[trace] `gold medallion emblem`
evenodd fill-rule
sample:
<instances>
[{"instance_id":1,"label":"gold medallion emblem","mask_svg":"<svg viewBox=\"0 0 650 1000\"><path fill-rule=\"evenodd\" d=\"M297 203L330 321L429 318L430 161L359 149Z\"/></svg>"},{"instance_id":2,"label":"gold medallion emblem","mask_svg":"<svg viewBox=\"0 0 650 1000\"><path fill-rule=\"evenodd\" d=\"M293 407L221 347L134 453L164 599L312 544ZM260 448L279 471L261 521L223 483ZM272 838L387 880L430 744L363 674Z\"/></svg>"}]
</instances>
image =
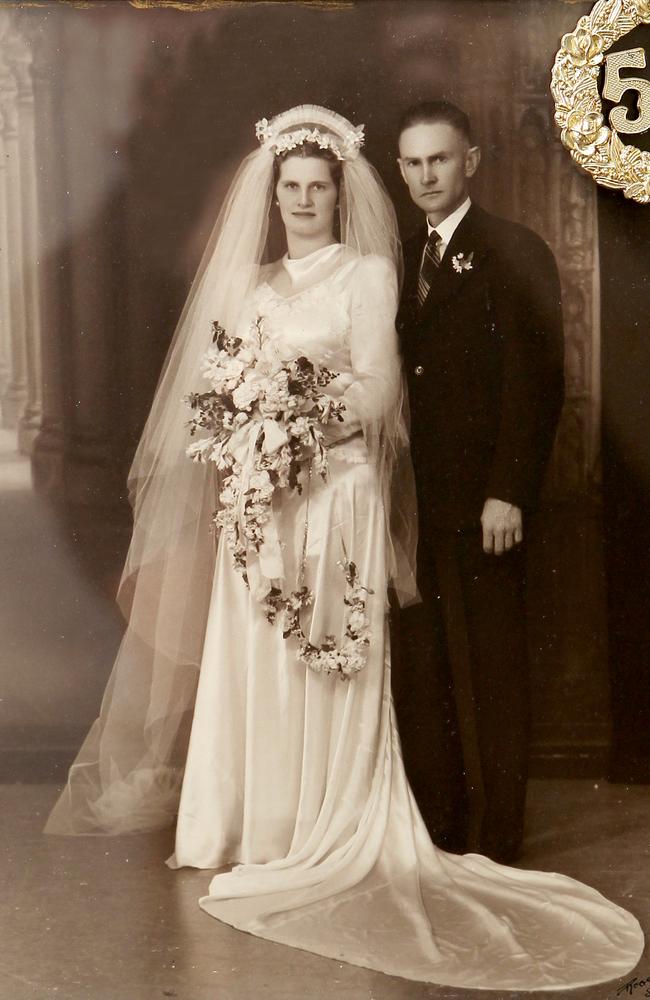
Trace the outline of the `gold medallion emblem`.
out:
<instances>
[{"instance_id":1,"label":"gold medallion emblem","mask_svg":"<svg viewBox=\"0 0 650 1000\"><path fill-rule=\"evenodd\" d=\"M556 106L555 119L561 130L561 139L575 161L605 187L623 190L625 196L641 203L650 203L650 152L624 143L618 134L635 135L650 130L650 81L639 77L621 76L621 71L646 68L646 52L641 46L623 51L608 52L612 45L639 25L650 24L650 0L599 0L589 15L581 17L574 31L564 36L553 67L551 87ZM598 80L604 63L603 97L615 104L606 124ZM627 107L618 103L627 90L636 94L636 116L630 116Z\"/></svg>"}]
</instances>

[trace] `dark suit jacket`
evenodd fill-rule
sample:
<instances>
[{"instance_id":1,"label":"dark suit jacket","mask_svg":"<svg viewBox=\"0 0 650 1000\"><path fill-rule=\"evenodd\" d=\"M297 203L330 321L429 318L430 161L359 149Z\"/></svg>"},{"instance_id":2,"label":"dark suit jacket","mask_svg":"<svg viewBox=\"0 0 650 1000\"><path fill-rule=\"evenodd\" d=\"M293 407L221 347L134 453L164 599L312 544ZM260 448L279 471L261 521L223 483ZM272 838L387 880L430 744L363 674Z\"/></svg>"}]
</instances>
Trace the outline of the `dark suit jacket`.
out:
<instances>
[{"instance_id":1,"label":"dark suit jacket","mask_svg":"<svg viewBox=\"0 0 650 1000\"><path fill-rule=\"evenodd\" d=\"M526 508L534 507L554 438L563 397L563 339L559 278L553 255L542 239L524 226L495 217L473 204L452 236L422 311L417 308L416 291L420 258L427 234L425 226L405 244L405 281L398 322L411 408L411 439L422 528L437 527L454 531L478 528L483 504L489 496ZM471 269L456 271L453 257L471 258Z\"/></svg>"}]
</instances>

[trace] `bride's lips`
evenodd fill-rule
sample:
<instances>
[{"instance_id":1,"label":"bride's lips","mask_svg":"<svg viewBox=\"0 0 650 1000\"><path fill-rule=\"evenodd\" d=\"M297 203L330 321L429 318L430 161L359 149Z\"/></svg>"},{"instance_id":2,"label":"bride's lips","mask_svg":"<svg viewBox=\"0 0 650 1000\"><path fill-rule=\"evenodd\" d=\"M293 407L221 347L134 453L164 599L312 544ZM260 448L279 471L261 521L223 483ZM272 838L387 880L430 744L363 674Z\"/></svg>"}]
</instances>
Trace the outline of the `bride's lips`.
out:
<instances>
[{"instance_id":1,"label":"bride's lips","mask_svg":"<svg viewBox=\"0 0 650 1000\"><path fill-rule=\"evenodd\" d=\"M303 217L315 217L316 213L312 212L294 212L292 213L294 216Z\"/></svg>"}]
</instances>

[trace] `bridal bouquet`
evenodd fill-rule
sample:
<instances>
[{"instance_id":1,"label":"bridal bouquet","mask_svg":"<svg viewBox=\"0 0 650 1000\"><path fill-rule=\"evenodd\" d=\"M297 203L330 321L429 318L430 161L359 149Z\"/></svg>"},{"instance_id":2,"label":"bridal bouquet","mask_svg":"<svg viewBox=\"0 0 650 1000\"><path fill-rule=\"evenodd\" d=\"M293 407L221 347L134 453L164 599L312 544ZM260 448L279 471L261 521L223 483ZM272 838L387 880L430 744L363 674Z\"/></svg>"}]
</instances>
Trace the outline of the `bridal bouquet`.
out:
<instances>
[{"instance_id":1,"label":"bridal bouquet","mask_svg":"<svg viewBox=\"0 0 650 1000\"><path fill-rule=\"evenodd\" d=\"M213 325L213 344L202 359L201 370L211 387L206 392L189 394L187 401L194 414L189 423L191 437L195 437L186 452L196 462L211 462L226 473L219 496L221 507L212 515L215 525L223 529L236 567L247 583L247 552L251 548L259 554L273 532L271 524L273 499L276 489L303 490L300 474L307 462L307 481L314 471L326 478L328 465L324 429L330 422L343 420L344 406L322 391L338 374L301 356L283 361L271 340L264 336L262 320L257 317L244 337L230 337L217 321ZM298 589L286 596L272 584L262 602L267 620L272 624L280 613L284 620L284 637L296 636L299 656L314 672L334 673L346 680L364 667L369 636L365 596L373 592L359 583L355 563L347 559L343 542L344 559L340 563L346 578L345 597L346 623L343 641L339 648L333 635L327 635L319 647L310 642L300 626L300 611L313 603L314 594L303 584L305 551L303 555Z\"/></svg>"},{"instance_id":2,"label":"bridal bouquet","mask_svg":"<svg viewBox=\"0 0 650 1000\"><path fill-rule=\"evenodd\" d=\"M221 507L214 513L214 523L225 531L236 566L246 580L246 551L250 547L259 552L264 540L264 525L270 518L274 492L282 487L302 491L299 474L306 461L324 478L327 471L327 454L324 439L324 427L330 422L343 420L344 406L322 391L336 376L335 372L315 365L305 357L282 360L272 341L264 336L262 320L257 317L244 337L231 337L216 321L213 325L213 344L202 359L201 371L211 386L207 392L190 394L186 399L194 413L189 425L191 436L201 435L189 445L188 455L197 462L214 462L217 468L227 472L219 497Z\"/></svg>"}]
</instances>

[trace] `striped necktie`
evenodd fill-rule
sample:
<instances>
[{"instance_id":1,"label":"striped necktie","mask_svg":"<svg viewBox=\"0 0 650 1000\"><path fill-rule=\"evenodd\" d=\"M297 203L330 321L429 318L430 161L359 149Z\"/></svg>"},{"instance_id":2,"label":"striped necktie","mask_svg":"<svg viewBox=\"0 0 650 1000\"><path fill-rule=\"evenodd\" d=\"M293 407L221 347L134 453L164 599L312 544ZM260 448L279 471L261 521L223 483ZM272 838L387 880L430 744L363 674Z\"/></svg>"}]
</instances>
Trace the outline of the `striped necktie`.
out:
<instances>
[{"instance_id":1,"label":"striped necktie","mask_svg":"<svg viewBox=\"0 0 650 1000\"><path fill-rule=\"evenodd\" d=\"M441 261L441 249L442 239L436 230L432 230L425 246L419 271L417 293L418 303L421 308L424 305L430 288Z\"/></svg>"}]
</instances>

